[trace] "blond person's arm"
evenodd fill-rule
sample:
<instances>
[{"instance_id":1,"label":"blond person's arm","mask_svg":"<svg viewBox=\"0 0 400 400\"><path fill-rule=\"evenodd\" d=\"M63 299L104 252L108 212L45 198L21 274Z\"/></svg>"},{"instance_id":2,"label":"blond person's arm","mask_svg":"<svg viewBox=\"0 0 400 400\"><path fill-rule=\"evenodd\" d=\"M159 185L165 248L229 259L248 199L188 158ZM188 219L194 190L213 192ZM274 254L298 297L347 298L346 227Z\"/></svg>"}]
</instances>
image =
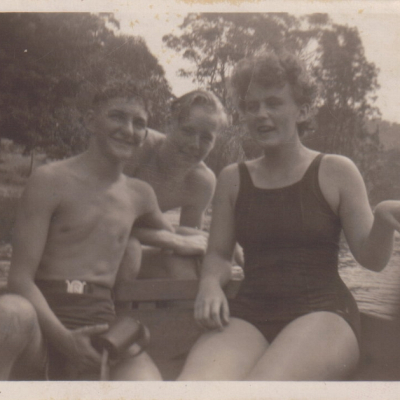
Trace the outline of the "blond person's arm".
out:
<instances>
[{"instance_id":1,"label":"blond person's arm","mask_svg":"<svg viewBox=\"0 0 400 400\"><path fill-rule=\"evenodd\" d=\"M181 209L179 226L184 227L203 229L203 222L205 213L209 206L213 198L216 185L216 179L214 173L208 168L202 164L188 177L189 184L188 191L191 195Z\"/></svg>"},{"instance_id":2,"label":"blond person's arm","mask_svg":"<svg viewBox=\"0 0 400 400\"><path fill-rule=\"evenodd\" d=\"M207 240L202 235L184 236L176 233L175 229L162 212L160 211L154 191L147 183L141 182L140 190L143 194L143 209L142 214L135 223L132 230L131 235L145 245L156 247L166 250L170 250L177 254L184 255L204 255Z\"/></svg>"},{"instance_id":3,"label":"blond person's arm","mask_svg":"<svg viewBox=\"0 0 400 400\"><path fill-rule=\"evenodd\" d=\"M134 228L132 231L132 235L138 239L142 244L159 248L165 250L169 250L178 255L184 255L188 256L193 255L204 255L207 244L207 239L203 234L191 235L183 235L165 230L158 230L142 228Z\"/></svg>"}]
</instances>

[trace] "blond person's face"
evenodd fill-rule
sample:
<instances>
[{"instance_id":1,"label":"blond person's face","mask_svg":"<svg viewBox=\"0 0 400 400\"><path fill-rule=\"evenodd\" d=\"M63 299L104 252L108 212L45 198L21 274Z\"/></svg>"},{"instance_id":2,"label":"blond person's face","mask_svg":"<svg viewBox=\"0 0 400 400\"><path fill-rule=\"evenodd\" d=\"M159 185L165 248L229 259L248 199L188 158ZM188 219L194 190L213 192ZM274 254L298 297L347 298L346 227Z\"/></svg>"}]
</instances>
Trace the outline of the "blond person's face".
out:
<instances>
[{"instance_id":1,"label":"blond person's face","mask_svg":"<svg viewBox=\"0 0 400 400\"><path fill-rule=\"evenodd\" d=\"M184 120L179 123L175 122L172 127L172 131L168 136L168 140L174 144L177 150L177 155L183 162L196 164L205 159L214 146L217 134L220 128L220 117L216 112L211 112L203 107L199 106L192 108L188 116Z\"/></svg>"},{"instance_id":2,"label":"blond person's face","mask_svg":"<svg viewBox=\"0 0 400 400\"><path fill-rule=\"evenodd\" d=\"M106 155L118 161L124 161L128 160L142 143L146 136L147 124L147 113L141 101L136 99L117 98L113 98L98 106L96 110L91 111L88 117L87 124L88 128L95 137L99 148Z\"/></svg>"},{"instance_id":3,"label":"blond person's face","mask_svg":"<svg viewBox=\"0 0 400 400\"><path fill-rule=\"evenodd\" d=\"M266 88L255 84L250 86L245 99L245 108L243 111L244 120L250 135L262 148L266 148L291 143L298 140L297 124L305 120L308 113L308 105L300 106L295 102L290 85L286 84L282 87L270 87Z\"/></svg>"}]
</instances>

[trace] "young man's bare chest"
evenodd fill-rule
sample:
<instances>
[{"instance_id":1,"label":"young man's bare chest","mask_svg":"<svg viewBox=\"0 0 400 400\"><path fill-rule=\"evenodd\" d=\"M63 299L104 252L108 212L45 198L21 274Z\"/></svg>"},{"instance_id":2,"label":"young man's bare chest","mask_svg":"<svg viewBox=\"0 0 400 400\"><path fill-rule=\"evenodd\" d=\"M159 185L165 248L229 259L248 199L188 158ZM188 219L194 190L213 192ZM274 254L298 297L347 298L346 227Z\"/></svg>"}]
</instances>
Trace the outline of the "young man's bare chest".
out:
<instances>
[{"instance_id":1,"label":"young man's bare chest","mask_svg":"<svg viewBox=\"0 0 400 400\"><path fill-rule=\"evenodd\" d=\"M54 246L61 247L75 245L80 247L83 243L90 247L106 245L111 247L125 244L134 221L138 215L139 210L135 209L133 196L127 185L119 182L110 185L98 184L76 180L66 182L59 204L55 210L50 223L47 248Z\"/></svg>"}]
</instances>

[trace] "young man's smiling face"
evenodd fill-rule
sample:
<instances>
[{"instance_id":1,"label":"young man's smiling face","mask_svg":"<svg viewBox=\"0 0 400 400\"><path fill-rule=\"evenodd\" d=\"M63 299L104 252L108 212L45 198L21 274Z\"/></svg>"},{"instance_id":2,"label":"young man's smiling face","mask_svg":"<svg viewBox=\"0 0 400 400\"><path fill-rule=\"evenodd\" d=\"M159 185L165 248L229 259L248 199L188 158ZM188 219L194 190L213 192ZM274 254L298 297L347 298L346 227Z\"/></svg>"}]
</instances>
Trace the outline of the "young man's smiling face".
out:
<instances>
[{"instance_id":1,"label":"young man's smiling face","mask_svg":"<svg viewBox=\"0 0 400 400\"><path fill-rule=\"evenodd\" d=\"M178 152L178 156L184 161L188 163L196 164L205 159L214 146L217 134L220 128L220 117L218 113L210 111L204 107L197 106L192 108L188 116L180 123L176 122L173 127L172 132L168 135L168 140L174 143Z\"/></svg>"},{"instance_id":2,"label":"young man's smiling face","mask_svg":"<svg viewBox=\"0 0 400 400\"><path fill-rule=\"evenodd\" d=\"M116 97L105 101L89 112L86 122L87 127L94 137L100 151L105 155L117 161L126 161L132 156L135 151L143 142L146 136L148 115L141 100L136 98L130 98Z\"/></svg>"}]
</instances>

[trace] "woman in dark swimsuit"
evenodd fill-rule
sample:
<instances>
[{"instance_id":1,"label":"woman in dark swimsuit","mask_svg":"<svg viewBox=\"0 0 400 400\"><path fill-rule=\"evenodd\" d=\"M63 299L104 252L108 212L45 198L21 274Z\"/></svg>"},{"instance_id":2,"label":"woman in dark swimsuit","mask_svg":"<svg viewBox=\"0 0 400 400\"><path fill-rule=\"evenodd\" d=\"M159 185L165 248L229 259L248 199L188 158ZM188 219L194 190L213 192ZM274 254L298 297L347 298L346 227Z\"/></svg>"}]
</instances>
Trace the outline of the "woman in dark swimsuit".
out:
<instances>
[{"instance_id":1,"label":"woman in dark swimsuit","mask_svg":"<svg viewBox=\"0 0 400 400\"><path fill-rule=\"evenodd\" d=\"M262 149L264 154L261 158L225 168L219 178L215 197L210 238L195 306L195 319L209 331L200 338L191 351L179 380L344 380L355 370L359 357L359 316L356 303L338 273L339 236L342 228L354 257L362 266L377 271L383 269L391 256L394 230L400 230L400 202L388 201L380 203L372 214L363 180L355 165L347 158L336 155L324 155L304 147L299 138L299 127L306 123L316 94L316 88L297 58L290 54L269 53L255 58L242 60L234 71L231 81L234 97L250 135ZM222 288L230 277L230 261L236 239L243 246L245 255L245 279L236 298L229 306Z\"/></svg>"}]
</instances>

